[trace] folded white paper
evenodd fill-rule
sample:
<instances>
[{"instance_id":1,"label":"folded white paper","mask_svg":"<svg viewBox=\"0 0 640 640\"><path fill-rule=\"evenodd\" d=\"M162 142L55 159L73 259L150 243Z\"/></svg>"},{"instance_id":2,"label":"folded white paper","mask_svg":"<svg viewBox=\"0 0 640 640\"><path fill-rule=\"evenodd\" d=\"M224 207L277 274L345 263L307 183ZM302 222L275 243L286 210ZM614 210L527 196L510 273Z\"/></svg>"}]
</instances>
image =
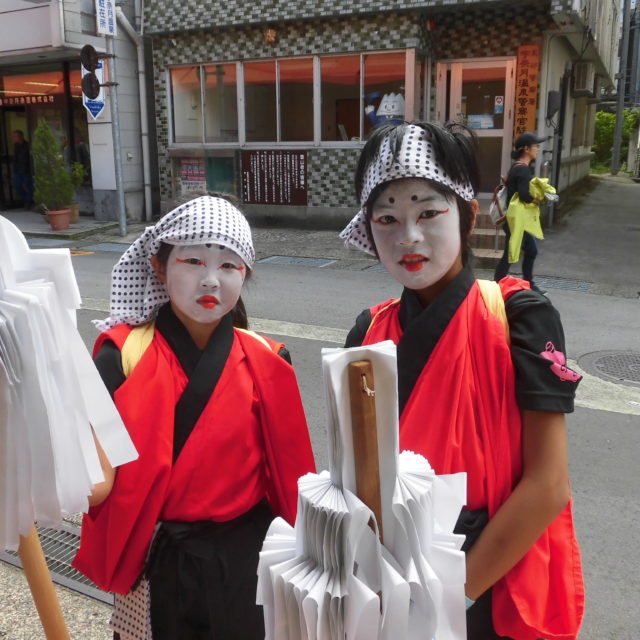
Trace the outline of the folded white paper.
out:
<instances>
[{"instance_id":1,"label":"folded white paper","mask_svg":"<svg viewBox=\"0 0 640 640\"><path fill-rule=\"evenodd\" d=\"M265 539L258 568L258 604L263 605L267 640L404 639L462 640L466 639L464 594L465 558L461 548L464 538L452 532L466 497L466 475L437 476L424 457L408 451L398 454L397 380L395 346L388 342L368 347L322 350L328 415L330 473L308 474L299 479L298 512L294 529L280 518L273 521ZM373 512L355 495L355 467L347 371L348 362L367 359L373 362L384 545L380 542Z\"/></svg>"},{"instance_id":2,"label":"folded white paper","mask_svg":"<svg viewBox=\"0 0 640 640\"><path fill-rule=\"evenodd\" d=\"M0 215L0 403L0 548L16 550L21 536L27 534L34 521L46 526L58 526L64 516L86 510L92 487L103 479L92 431L92 426L112 465L116 466L138 458L134 446L76 328L76 310L81 301L69 253L66 249L30 250L19 229Z\"/></svg>"}]
</instances>

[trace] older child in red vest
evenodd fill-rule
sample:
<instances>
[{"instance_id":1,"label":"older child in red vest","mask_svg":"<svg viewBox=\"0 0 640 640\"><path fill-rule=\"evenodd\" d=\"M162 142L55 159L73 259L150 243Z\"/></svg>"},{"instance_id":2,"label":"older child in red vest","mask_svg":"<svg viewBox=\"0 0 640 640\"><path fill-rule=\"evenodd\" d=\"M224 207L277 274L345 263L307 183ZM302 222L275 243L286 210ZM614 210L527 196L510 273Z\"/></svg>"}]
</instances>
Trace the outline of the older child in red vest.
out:
<instances>
[{"instance_id":1,"label":"older child in red vest","mask_svg":"<svg viewBox=\"0 0 640 640\"><path fill-rule=\"evenodd\" d=\"M468 264L471 256L467 243L479 207L476 200L477 168L473 140L462 127L425 124L385 125L373 132L362 153L356 175L356 190L362 209L341 235L352 244L379 257L391 276L403 286L402 296L363 311L348 337L347 347L391 339L397 344L400 412L400 447L423 454L438 474L467 472L468 500L456 530L467 535L467 626L469 639L567 640L576 638L583 615L584 597L580 557L572 520L567 461L565 413L573 411L573 399L579 376L566 367L563 332L558 314L545 297L531 290L528 282L507 277L498 283L476 281Z\"/></svg>"}]
</instances>

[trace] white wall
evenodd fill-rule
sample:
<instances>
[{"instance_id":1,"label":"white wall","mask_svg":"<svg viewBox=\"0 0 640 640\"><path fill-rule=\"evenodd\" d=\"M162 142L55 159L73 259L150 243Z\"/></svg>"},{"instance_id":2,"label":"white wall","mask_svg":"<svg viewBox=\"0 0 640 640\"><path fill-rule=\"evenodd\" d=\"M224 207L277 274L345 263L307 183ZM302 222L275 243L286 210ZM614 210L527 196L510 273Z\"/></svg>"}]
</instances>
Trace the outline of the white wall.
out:
<instances>
[{"instance_id":1,"label":"white wall","mask_svg":"<svg viewBox=\"0 0 640 640\"><path fill-rule=\"evenodd\" d=\"M0 57L14 55L36 49L59 47L62 43L62 36L60 28L59 0L51 0L45 4L35 5L24 0L1 0L0 5Z\"/></svg>"},{"instance_id":2,"label":"white wall","mask_svg":"<svg viewBox=\"0 0 640 640\"><path fill-rule=\"evenodd\" d=\"M550 136L554 135L553 127L546 124L546 117L548 94L550 90L560 90L562 79L568 64L575 60L577 56L574 50L561 33L555 32L546 33L543 49L543 59L541 77L538 122L538 132L543 135ZM577 99L584 103L584 98L573 98L570 92L566 99L566 105L561 166L559 184L555 186L561 190L585 177L589 171L592 139L589 138L593 128L587 129L587 139L580 145L572 146L574 119L576 111ZM551 158L549 154L544 154L539 160L536 168L539 173L543 161ZM589 107L586 118L593 118L595 107ZM544 149L552 150L553 140L550 138ZM554 117L554 121L558 122L559 112ZM580 135L581 139L585 137Z\"/></svg>"}]
</instances>

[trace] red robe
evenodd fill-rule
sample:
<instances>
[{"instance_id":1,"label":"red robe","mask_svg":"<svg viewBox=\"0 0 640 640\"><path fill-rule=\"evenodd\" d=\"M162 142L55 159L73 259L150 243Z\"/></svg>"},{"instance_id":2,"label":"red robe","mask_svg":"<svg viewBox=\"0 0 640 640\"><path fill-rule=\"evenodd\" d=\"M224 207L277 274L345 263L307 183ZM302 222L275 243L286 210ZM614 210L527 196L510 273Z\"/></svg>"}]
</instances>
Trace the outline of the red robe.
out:
<instances>
[{"instance_id":1,"label":"red robe","mask_svg":"<svg viewBox=\"0 0 640 640\"><path fill-rule=\"evenodd\" d=\"M84 516L79 550L72 564L104 590L127 594L141 572L156 523L160 520L196 521L201 520L226 521L245 513L266 495L274 513L294 523L297 503L297 478L316 469L294 369L274 352L279 345L269 341L270 348L252 335L234 329L233 345L217 385L174 465L172 459L175 406L188 381L174 353L158 331L129 377L115 393L115 402L140 456L137 460L118 468L113 489L107 500ZM109 338L120 350L132 327L120 325L101 335L96 343L95 352ZM142 396L154 401L141 401Z\"/></svg>"},{"instance_id":2,"label":"red robe","mask_svg":"<svg viewBox=\"0 0 640 640\"><path fill-rule=\"evenodd\" d=\"M400 448L425 455L438 475L466 471L468 479L468 509L487 508L489 517L493 516L518 482L522 472L521 437L521 415L515 396L515 373L503 324L488 311L478 286L475 282L444 330L411 391L400 417ZM569 504L540 537L519 563L493 586L493 620L496 633L519 640L572 640L577 637L584 610L584 592L580 556ZM399 319L400 300L392 300L371 309L372 322L362 344L373 344L390 338L397 345L403 334ZM504 298L525 287L515 278L506 278L500 283Z\"/></svg>"}]
</instances>

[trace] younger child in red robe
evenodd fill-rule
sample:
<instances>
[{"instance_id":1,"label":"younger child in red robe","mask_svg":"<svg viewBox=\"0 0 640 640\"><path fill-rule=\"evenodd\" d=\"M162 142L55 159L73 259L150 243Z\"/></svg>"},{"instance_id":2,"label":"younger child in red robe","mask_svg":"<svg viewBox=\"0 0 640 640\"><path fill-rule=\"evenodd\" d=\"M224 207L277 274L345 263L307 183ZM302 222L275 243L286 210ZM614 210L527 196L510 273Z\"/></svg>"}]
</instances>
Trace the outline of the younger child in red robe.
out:
<instances>
[{"instance_id":1,"label":"younger child in red robe","mask_svg":"<svg viewBox=\"0 0 640 640\"><path fill-rule=\"evenodd\" d=\"M246 330L247 320L239 293L255 259L249 226L241 212L226 198L203 196L176 208L147 230L127 251L113 269L110 317L97 325L103 330L95 345L95 360L138 451L139 459L114 471L105 464L105 482L95 488L89 514L84 517L80 548L73 565L103 589L117 593L112 627L121 640L194 640L225 638L261 639L265 636L262 609L255 604L258 555L270 521L278 514L293 524L296 511L298 477L316 469L296 380L284 346Z\"/></svg>"}]
</instances>

